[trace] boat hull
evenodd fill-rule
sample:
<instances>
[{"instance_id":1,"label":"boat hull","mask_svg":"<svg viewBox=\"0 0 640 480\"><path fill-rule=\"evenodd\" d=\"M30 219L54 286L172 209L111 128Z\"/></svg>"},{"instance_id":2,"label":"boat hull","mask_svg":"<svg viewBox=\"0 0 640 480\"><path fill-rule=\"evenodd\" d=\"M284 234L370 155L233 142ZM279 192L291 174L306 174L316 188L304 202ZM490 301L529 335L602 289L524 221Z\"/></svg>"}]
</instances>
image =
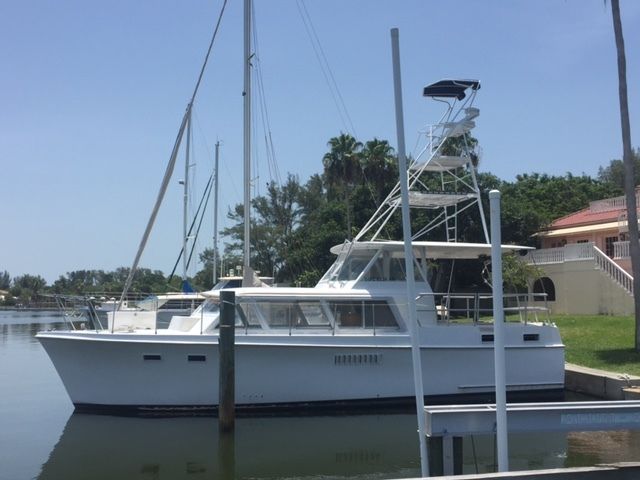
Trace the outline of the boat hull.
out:
<instances>
[{"instance_id":1,"label":"boat hull","mask_svg":"<svg viewBox=\"0 0 640 480\"><path fill-rule=\"evenodd\" d=\"M367 336L339 336L237 335L235 345L236 404L240 408L254 409L313 406L321 408L332 406L356 407L374 403L393 405L414 400L414 386L410 345L406 336L389 335ZM83 409L216 409L218 404L219 366L218 335L184 336L143 335L73 332L48 332L37 335L56 368L73 403ZM463 343L466 333L474 333L474 326L459 330L452 327L436 328L425 336L437 342L421 342L424 396L433 399L459 398L473 400L491 395L494 389L493 345ZM564 379L564 348L560 342L549 342L532 345L519 345L514 342L506 349L508 391L530 400L532 394L558 393L562 390ZM509 328L512 338L522 338L522 328Z\"/></svg>"}]
</instances>

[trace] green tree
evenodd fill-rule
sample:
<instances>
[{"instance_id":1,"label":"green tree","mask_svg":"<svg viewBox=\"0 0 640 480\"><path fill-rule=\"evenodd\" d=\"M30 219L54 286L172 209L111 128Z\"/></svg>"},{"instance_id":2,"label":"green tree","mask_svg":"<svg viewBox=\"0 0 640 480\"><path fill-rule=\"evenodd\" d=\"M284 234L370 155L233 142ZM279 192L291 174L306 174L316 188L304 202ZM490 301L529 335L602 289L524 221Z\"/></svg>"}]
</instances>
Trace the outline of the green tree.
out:
<instances>
[{"instance_id":1,"label":"green tree","mask_svg":"<svg viewBox=\"0 0 640 480\"><path fill-rule=\"evenodd\" d=\"M10 288L11 282L11 278L9 272L5 270L6 271L0 272L0 290L7 290Z\"/></svg>"},{"instance_id":2,"label":"green tree","mask_svg":"<svg viewBox=\"0 0 640 480\"><path fill-rule=\"evenodd\" d=\"M619 195L624 194L625 169L625 165L623 161L619 159L614 159L605 167L600 167L598 173L598 179L602 182L609 185L613 193ZM640 184L640 149L637 149L632 152L633 157L635 174L634 182L635 186Z\"/></svg>"},{"instance_id":3,"label":"green tree","mask_svg":"<svg viewBox=\"0 0 640 480\"><path fill-rule=\"evenodd\" d=\"M251 250L251 266L263 275L274 275L277 281L287 281L294 277L287 259L292 249L292 236L301 219L302 211L299 205L299 197L301 193L301 188L297 177L290 174L284 185L280 186L273 182L267 184L267 195L257 197L252 200L253 215L250 232ZM224 230L221 234L231 238L231 242L225 246L225 256L236 256L242 251L243 241L243 206L239 204L228 214L228 218L234 222L232 226Z\"/></svg>"},{"instance_id":4,"label":"green tree","mask_svg":"<svg viewBox=\"0 0 640 480\"><path fill-rule=\"evenodd\" d=\"M585 175L577 176L568 173L564 176L552 176L545 174L533 173L518 175L515 182L503 182L501 187L502 193L502 217L503 238L505 242L511 242L523 245L534 245L535 239L534 234L543 229L554 220L560 217L587 207L590 201L606 198L611 195L611 186Z\"/></svg>"},{"instance_id":5,"label":"green tree","mask_svg":"<svg viewBox=\"0 0 640 480\"><path fill-rule=\"evenodd\" d=\"M210 290L213 286L213 270L214 248L205 248L205 250L199 254L200 263L204 266L201 270L197 272L193 279L194 287L198 290ZM218 269L217 276L224 276L222 272ZM216 258L220 259L219 252Z\"/></svg>"},{"instance_id":6,"label":"green tree","mask_svg":"<svg viewBox=\"0 0 640 480\"><path fill-rule=\"evenodd\" d=\"M338 137L334 137L329 140L328 144L330 151L325 154L323 158L324 172L324 177L329 195L333 195L340 196L343 201L346 214L346 239L352 239L352 220L350 200L351 194L356 183L360 181L362 177L360 164L359 162L362 143L356 140L352 135L341 133Z\"/></svg>"},{"instance_id":7,"label":"green tree","mask_svg":"<svg viewBox=\"0 0 640 480\"><path fill-rule=\"evenodd\" d=\"M386 140L380 140L376 138L365 143L361 153L360 159L365 180L369 186L369 190L373 192L373 197L375 202L375 206L378 206L397 182L398 176L397 162L394 154L394 150Z\"/></svg>"},{"instance_id":8,"label":"green tree","mask_svg":"<svg viewBox=\"0 0 640 480\"><path fill-rule=\"evenodd\" d=\"M39 294L43 293L46 286L46 280L38 275L32 275L27 274L13 278L12 285L10 291L13 296L19 298L22 304L28 305L36 301Z\"/></svg>"}]
</instances>

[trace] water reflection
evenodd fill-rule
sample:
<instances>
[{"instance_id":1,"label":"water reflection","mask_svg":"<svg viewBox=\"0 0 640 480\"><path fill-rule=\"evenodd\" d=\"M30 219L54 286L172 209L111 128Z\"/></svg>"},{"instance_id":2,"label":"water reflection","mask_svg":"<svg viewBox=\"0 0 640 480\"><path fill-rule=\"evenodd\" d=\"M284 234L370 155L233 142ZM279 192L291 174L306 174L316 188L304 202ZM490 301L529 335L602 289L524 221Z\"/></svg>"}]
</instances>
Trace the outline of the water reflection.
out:
<instances>
[{"instance_id":1,"label":"water reflection","mask_svg":"<svg viewBox=\"0 0 640 480\"><path fill-rule=\"evenodd\" d=\"M149 418L75 414L71 415L58 442L45 463L38 478L44 480L64 478L71 480L83 478L108 479L115 478L124 479L243 479L368 478L409 478L419 476L419 462L414 414L397 414L312 417L288 417L242 418L237 420L235 436L218 435L217 418L208 417ZM510 464L512 470L558 468L566 465L568 447L566 434L519 435L510 436ZM463 439L463 473L482 473L496 471L495 437L491 436L476 436Z\"/></svg>"},{"instance_id":2,"label":"water reflection","mask_svg":"<svg viewBox=\"0 0 640 480\"><path fill-rule=\"evenodd\" d=\"M209 479L236 478L240 479L259 478L263 479L286 478L378 477L382 478L418 476L419 472L414 416L409 414L318 417L278 417L237 419L235 436L219 439L217 418L203 417L159 418L116 417L73 413L69 419L59 440L41 471L39 479L117 478L122 479L198 478Z\"/></svg>"}]
</instances>

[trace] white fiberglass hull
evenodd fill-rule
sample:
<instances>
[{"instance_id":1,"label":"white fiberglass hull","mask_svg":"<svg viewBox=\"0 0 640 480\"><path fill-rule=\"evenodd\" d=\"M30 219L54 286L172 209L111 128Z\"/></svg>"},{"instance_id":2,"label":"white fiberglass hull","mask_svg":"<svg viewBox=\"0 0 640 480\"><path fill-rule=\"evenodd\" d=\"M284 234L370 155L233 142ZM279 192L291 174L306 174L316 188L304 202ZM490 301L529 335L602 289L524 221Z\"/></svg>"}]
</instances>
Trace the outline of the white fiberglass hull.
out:
<instances>
[{"instance_id":1,"label":"white fiberglass hull","mask_svg":"<svg viewBox=\"0 0 640 480\"><path fill-rule=\"evenodd\" d=\"M235 357L237 406L283 406L292 404L408 400L414 396L410 345L407 335L246 335L236 335ZM42 332L38 337L52 360L74 404L87 407L186 407L215 408L218 403L218 335L165 335L97 333L85 332ZM423 334L432 341L422 341L422 363L425 397L488 394L493 390L494 380L492 343L481 343L479 327L457 326L425 328ZM523 326L514 324L507 329L507 386L510 391L528 392L562 390L564 381L564 349L553 327L534 327L541 341L522 344Z\"/></svg>"}]
</instances>

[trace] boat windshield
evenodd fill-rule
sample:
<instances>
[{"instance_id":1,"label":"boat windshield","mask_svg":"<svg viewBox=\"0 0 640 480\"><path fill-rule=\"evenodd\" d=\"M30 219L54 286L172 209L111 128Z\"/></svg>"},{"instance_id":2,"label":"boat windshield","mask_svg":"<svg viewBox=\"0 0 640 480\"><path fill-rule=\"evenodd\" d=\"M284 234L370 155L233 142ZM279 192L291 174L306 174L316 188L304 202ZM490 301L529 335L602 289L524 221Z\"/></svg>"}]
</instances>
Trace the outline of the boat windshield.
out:
<instances>
[{"instance_id":1,"label":"boat windshield","mask_svg":"<svg viewBox=\"0 0 640 480\"><path fill-rule=\"evenodd\" d=\"M142 310L149 311L155 311L166 302L166 299L161 299L155 295L151 295L141 300L136 303L136 306Z\"/></svg>"},{"instance_id":2,"label":"boat windshield","mask_svg":"<svg viewBox=\"0 0 640 480\"><path fill-rule=\"evenodd\" d=\"M204 314L215 314L219 312L219 306L218 302L211 299L207 299L197 308L196 308L192 314L194 316Z\"/></svg>"},{"instance_id":3,"label":"boat windshield","mask_svg":"<svg viewBox=\"0 0 640 480\"><path fill-rule=\"evenodd\" d=\"M375 252L358 252L358 254L349 256L345 261L338 275L338 280L343 281L347 281L356 280L364 270L369 263Z\"/></svg>"},{"instance_id":4,"label":"boat windshield","mask_svg":"<svg viewBox=\"0 0 640 480\"><path fill-rule=\"evenodd\" d=\"M341 254L324 276L321 281L340 281L344 282L356 280L361 277L363 281L386 281L406 281L406 273L405 261L403 253L383 250L361 250L359 251L352 251L348 254ZM426 263L417 260L414 266L414 276L416 281L426 281Z\"/></svg>"},{"instance_id":5,"label":"boat windshield","mask_svg":"<svg viewBox=\"0 0 640 480\"><path fill-rule=\"evenodd\" d=\"M321 281L352 281L357 279L362 273L376 253L376 251L353 251L347 254L341 253L333 264L323 277Z\"/></svg>"}]
</instances>

